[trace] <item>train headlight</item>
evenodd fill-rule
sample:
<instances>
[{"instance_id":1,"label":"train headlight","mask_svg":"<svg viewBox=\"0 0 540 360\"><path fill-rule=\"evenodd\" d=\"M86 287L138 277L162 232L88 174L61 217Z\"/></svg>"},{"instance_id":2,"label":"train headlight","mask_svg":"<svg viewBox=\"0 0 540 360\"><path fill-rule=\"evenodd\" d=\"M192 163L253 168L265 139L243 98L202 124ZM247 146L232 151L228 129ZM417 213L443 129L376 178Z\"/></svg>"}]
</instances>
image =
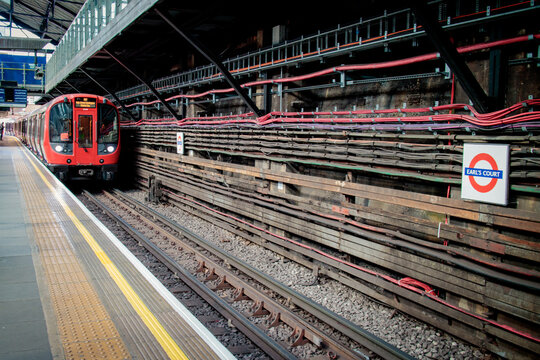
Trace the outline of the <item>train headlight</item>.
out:
<instances>
[{"instance_id":1,"label":"train headlight","mask_svg":"<svg viewBox=\"0 0 540 360\"><path fill-rule=\"evenodd\" d=\"M62 152L63 148L64 147L60 145L56 145L55 148L56 151L58 152Z\"/></svg>"},{"instance_id":2,"label":"train headlight","mask_svg":"<svg viewBox=\"0 0 540 360\"><path fill-rule=\"evenodd\" d=\"M107 149L107 151L111 153L115 151L115 147L113 146L108 146Z\"/></svg>"}]
</instances>

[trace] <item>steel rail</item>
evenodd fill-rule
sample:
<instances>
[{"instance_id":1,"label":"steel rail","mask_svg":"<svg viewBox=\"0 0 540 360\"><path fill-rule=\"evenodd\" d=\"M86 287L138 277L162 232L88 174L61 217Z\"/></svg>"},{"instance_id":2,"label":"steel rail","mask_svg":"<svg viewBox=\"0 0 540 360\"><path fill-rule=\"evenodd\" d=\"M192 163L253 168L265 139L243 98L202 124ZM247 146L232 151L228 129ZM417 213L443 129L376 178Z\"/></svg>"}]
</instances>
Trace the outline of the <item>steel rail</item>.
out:
<instances>
[{"instance_id":1,"label":"steel rail","mask_svg":"<svg viewBox=\"0 0 540 360\"><path fill-rule=\"evenodd\" d=\"M362 355L359 351L353 350L333 339L316 327L300 317L283 305L277 302L262 291L249 284L227 268L231 264L220 265L208 256L183 241L182 248L184 252L194 254L198 260L199 266L197 272L205 272L207 276L206 281L219 279L219 283L213 290L232 288L237 289L231 301L246 300L254 301L250 316L267 316L266 325L271 328L282 322L295 330L290 337L292 346L303 345L309 341L317 347L328 352L329 357L333 357L349 359L356 359ZM155 220L147 218L155 215L146 213L146 209L135 208L133 211L140 220L153 228L157 225ZM166 230L158 230L166 237L181 241L176 234ZM124 201L133 206L138 206L128 198L119 197ZM104 194L114 202L119 202L118 198L106 193ZM181 237L185 235L180 232Z\"/></svg>"},{"instance_id":2,"label":"steel rail","mask_svg":"<svg viewBox=\"0 0 540 360\"><path fill-rule=\"evenodd\" d=\"M145 236L131 226L100 201L91 194L85 190L84 195L104 212L118 223L118 224L172 271L177 276L221 314L232 322L235 327L236 327L272 358L281 359L297 359L291 353L278 343L267 335L259 328L250 322L240 313L206 286L190 273L179 265L168 255L153 243Z\"/></svg>"},{"instance_id":3,"label":"steel rail","mask_svg":"<svg viewBox=\"0 0 540 360\"><path fill-rule=\"evenodd\" d=\"M154 217L176 231L183 234L187 238L220 258L228 264L256 280L273 291L282 296L298 307L308 312L336 329L353 340L367 348L385 359L414 359L413 357L340 316L291 289L242 261L216 246L210 243L182 226L171 221L162 215L135 200L130 198L117 189L113 192L124 200L146 211Z\"/></svg>"}]
</instances>

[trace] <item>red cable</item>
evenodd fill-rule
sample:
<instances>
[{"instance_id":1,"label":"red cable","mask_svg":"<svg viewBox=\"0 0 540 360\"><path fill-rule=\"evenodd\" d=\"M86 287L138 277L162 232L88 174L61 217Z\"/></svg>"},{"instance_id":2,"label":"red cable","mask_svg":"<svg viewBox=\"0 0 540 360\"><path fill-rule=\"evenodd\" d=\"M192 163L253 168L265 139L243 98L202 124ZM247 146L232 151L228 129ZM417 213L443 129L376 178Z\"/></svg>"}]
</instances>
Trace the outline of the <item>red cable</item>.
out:
<instances>
[{"instance_id":1,"label":"red cable","mask_svg":"<svg viewBox=\"0 0 540 360\"><path fill-rule=\"evenodd\" d=\"M122 126L159 125L176 125L180 126L195 125L210 125L245 124L249 123L261 126L277 123L354 124L411 123L427 123L464 121L477 126L486 127L530 121L536 121L540 119L540 111L533 111L507 116L506 115L526 107L536 106L540 105L540 99L530 99L514 105L509 108L486 114L478 114L473 107L463 104L455 104L445 105L428 108L392 109L384 110L367 110L332 112L308 112L294 113L272 112L258 118L254 118L252 113L222 117L188 118L177 121L171 118L161 119L143 119L136 122L122 122ZM452 113L447 114L394 117L353 118L345 117L319 118L308 118L303 116L309 115L320 116L343 114L354 115L401 113L416 113L435 112L448 110ZM470 110L474 115L452 114L453 110Z\"/></svg>"}]
</instances>

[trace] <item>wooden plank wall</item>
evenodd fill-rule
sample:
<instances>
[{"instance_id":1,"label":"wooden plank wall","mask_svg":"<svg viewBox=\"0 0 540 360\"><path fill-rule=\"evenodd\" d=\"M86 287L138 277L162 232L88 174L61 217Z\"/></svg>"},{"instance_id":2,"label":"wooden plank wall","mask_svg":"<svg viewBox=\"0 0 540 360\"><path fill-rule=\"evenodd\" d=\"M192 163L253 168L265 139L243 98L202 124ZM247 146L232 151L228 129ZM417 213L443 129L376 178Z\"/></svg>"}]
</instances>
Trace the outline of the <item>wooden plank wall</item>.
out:
<instances>
[{"instance_id":1,"label":"wooden plank wall","mask_svg":"<svg viewBox=\"0 0 540 360\"><path fill-rule=\"evenodd\" d=\"M397 139L392 145L389 140L358 138L344 133L333 139L323 141L324 136L301 136L283 133L262 133L254 140L253 135L223 131L189 131L185 132L187 156L175 154L175 129L144 128L125 131L132 140L134 170L141 186L145 187L150 176L160 179L166 189L180 197L168 196L178 205L215 220L224 227L264 246L291 256L318 273L335 278L378 300L441 328L472 343L498 353L519 354L523 359L540 352L538 325L540 321L539 280L540 244L537 237L540 232L540 199L538 193L521 191L532 181L515 175L524 172L534 177L536 169L533 163L539 152L526 152L527 147L536 149L538 139L503 138L499 141L513 141L511 158L514 176L511 206L504 207L461 200L456 179L461 171L460 161L462 141L454 137L452 146L439 146L448 139L409 140ZM361 267L373 268L396 279L412 278L436 290L437 299L412 291L354 267L322 257L317 253L272 235L269 232L333 254ZM430 145L428 160L404 148ZM411 176L398 176L429 160L438 166L422 168ZM255 229L221 214L211 211L208 207L244 220L266 230ZM402 152L384 153L382 144L395 148L402 143ZM371 170L363 171L366 162L370 162ZM500 325L511 327L515 332L504 329ZM323 160L319 154L332 154Z\"/></svg>"}]
</instances>

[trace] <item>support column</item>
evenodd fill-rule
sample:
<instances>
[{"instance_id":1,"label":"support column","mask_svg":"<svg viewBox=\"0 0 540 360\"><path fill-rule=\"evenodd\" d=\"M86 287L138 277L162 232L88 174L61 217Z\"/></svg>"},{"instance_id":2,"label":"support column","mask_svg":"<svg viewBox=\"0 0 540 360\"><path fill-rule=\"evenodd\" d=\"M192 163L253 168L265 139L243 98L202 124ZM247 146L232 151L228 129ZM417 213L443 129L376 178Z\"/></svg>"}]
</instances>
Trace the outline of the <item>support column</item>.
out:
<instances>
[{"instance_id":1,"label":"support column","mask_svg":"<svg viewBox=\"0 0 540 360\"><path fill-rule=\"evenodd\" d=\"M479 112L485 113L493 110L488 97L463 59L457 51L456 47L452 44L448 35L437 21L433 17L429 10L427 3L423 0L410 0L410 5L418 22L424 27L427 35L457 78L460 84L471 100L474 106Z\"/></svg>"},{"instance_id":2,"label":"support column","mask_svg":"<svg viewBox=\"0 0 540 360\"><path fill-rule=\"evenodd\" d=\"M508 65L507 56L504 50L500 48L495 48L490 50L489 69L489 95L495 101L500 104L504 104L504 97L506 86L506 81ZM493 42L502 38L502 28L498 27L491 32Z\"/></svg>"}]
</instances>

